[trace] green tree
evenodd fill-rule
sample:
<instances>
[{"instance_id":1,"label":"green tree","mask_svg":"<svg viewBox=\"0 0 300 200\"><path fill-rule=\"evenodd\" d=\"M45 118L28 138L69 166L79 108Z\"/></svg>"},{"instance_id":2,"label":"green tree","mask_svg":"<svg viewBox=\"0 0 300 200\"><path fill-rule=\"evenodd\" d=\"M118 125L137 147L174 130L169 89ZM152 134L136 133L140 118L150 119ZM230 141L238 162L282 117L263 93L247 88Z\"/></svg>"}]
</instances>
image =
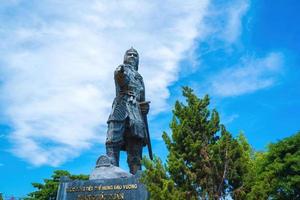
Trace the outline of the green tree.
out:
<instances>
[{"instance_id":1,"label":"green tree","mask_svg":"<svg viewBox=\"0 0 300 200\"><path fill-rule=\"evenodd\" d=\"M1 192L0 195L0 200L3 200L3 197Z\"/></svg>"},{"instance_id":2,"label":"green tree","mask_svg":"<svg viewBox=\"0 0 300 200\"><path fill-rule=\"evenodd\" d=\"M150 193L151 199L159 200L160 199L220 199L230 195L237 199L244 199L248 189L243 183L247 178L251 164L251 149L245 138L241 134L236 140L232 136L220 122L218 112L215 110L210 111L208 108L210 98L206 95L203 99L199 99L189 87L183 87L183 95L186 99L187 105L177 101L173 113L173 118L170 126L172 133L170 138L166 132L163 133L163 138L169 151L168 158L164 166L159 158L155 158L153 162L145 158L143 160L146 169L141 179L146 185Z\"/></svg>"},{"instance_id":3,"label":"green tree","mask_svg":"<svg viewBox=\"0 0 300 200\"><path fill-rule=\"evenodd\" d=\"M88 175L81 175L83 174L77 175L71 175L68 171L62 170L56 170L52 176L51 175L51 179L44 179L44 183L32 183L33 187L37 189L37 191L32 192L27 195L29 196L24 199L29 200L44 200L55 199L56 197L59 184L60 177L62 176L66 176L73 180L77 179L80 180L88 180Z\"/></svg>"},{"instance_id":4,"label":"green tree","mask_svg":"<svg viewBox=\"0 0 300 200\"><path fill-rule=\"evenodd\" d=\"M247 199L263 199L286 200L286 199L293 200L300 199L300 131L298 133L292 136L273 144L270 144L267 152L257 154L255 160L255 173L253 173L255 176L251 190L251 192L247 195Z\"/></svg>"}]
</instances>

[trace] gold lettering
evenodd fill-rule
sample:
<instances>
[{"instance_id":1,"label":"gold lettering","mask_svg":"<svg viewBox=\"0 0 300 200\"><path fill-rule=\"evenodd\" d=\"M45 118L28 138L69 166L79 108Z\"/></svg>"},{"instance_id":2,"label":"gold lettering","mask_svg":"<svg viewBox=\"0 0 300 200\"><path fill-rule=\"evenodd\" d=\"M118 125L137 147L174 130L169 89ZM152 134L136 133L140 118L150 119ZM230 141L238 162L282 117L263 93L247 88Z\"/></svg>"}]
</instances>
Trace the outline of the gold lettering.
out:
<instances>
[{"instance_id":1,"label":"gold lettering","mask_svg":"<svg viewBox=\"0 0 300 200\"><path fill-rule=\"evenodd\" d=\"M105 200L103 193L101 193L100 196L100 200Z\"/></svg>"},{"instance_id":2,"label":"gold lettering","mask_svg":"<svg viewBox=\"0 0 300 200\"><path fill-rule=\"evenodd\" d=\"M122 189L122 185L114 185L114 189L117 190L121 190Z\"/></svg>"},{"instance_id":3,"label":"gold lettering","mask_svg":"<svg viewBox=\"0 0 300 200\"><path fill-rule=\"evenodd\" d=\"M98 195L79 195L77 196L77 200L124 200L124 193L107 194L102 193Z\"/></svg>"},{"instance_id":4,"label":"gold lettering","mask_svg":"<svg viewBox=\"0 0 300 200\"><path fill-rule=\"evenodd\" d=\"M117 193L116 196L117 194L117 199L119 200L123 200L124 198L124 193Z\"/></svg>"},{"instance_id":5,"label":"gold lettering","mask_svg":"<svg viewBox=\"0 0 300 200\"><path fill-rule=\"evenodd\" d=\"M93 187L92 186L88 186L87 188L86 186L87 191L93 191Z\"/></svg>"},{"instance_id":6,"label":"gold lettering","mask_svg":"<svg viewBox=\"0 0 300 200\"><path fill-rule=\"evenodd\" d=\"M101 190L101 185L97 186L94 186L94 190L96 191L99 190L97 191Z\"/></svg>"},{"instance_id":7,"label":"gold lettering","mask_svg":"<svg viewBox=\"0 0 300 200\"><path fill-rule=\"evenodd\" d=\"M69 192L77 192L79 188L77 187L70 187L69 189L68 187L66 191Z\"/></svg>"},{"instance_id":8,"label":"gold lettering","mask_svg":"<svg viewBox=\"0 0 300 200\"><path fill-rule=\"evenodd\" d=\"M109 185L107 186L102 186L102 190L113 190L113 185Z\"/></svg>"},{"instance_id":9,"label":"gold lettering","mask_svg":"<svg viewBox=\"0 0 300 200\"><path fill-rule=\"evenodd\" d=\"M123 185L123 188L127 190L137 189L137 184L126 184L128 185Z\"/></svg>"}]
</instances>

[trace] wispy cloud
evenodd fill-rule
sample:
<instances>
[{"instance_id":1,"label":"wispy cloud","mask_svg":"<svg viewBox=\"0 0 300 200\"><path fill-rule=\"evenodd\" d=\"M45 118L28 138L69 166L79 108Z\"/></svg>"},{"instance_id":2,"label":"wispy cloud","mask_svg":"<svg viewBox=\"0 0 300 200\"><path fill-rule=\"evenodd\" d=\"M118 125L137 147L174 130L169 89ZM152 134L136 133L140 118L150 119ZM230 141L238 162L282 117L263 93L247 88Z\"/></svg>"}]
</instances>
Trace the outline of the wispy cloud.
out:
<instances>
[{"instance_id":1,"label":"wispy cloud","mask_svg":"<svg viewBox=\"0 0 300 200\"><path fill-rule=\"evenodd\" d=\"M166 100L169 96L168 86L178 78L178 62L184 57L186 52L193 46L194 40L202 34L200 28L209 3L209 0L165 1L139 1L135 0L123 1L100 1L92 0L88 2L67 0L25 1L5 2L0 11L1 16L0 35L3 41L0 45L0 61L3 85L1 89L1 103L6 105L4 111L10 121L14 131L9 135L13 145L12 152L16 155L28 161L34 165L41 165L46 164L56 166L78 155L84 150L90 148L93 143L104 142L106 122L114 94L113 71L116 66L121 63L124 51L132 45L139 50L141 57L140 70L145 80L148 98L152 101L152 113L158 113L166 107Z\"/></svg>"},{"instance_id":2,"label":"wispy cloud","mask_svg":"<svg viewBox=\"0 0 300 200\"><path fill-rule=\"evenodd\" d=\"M207 92L212 95L223 97L236 96L254 92L272 86L277 83L279 78L283 71L284 55L280 52L266 52L264 56L258 56L255 52L250 49L246 49L241 38L247 22L243 21L249 10L251 5L251 0L234 0L232 1L212 1L217 3L211 3L208 9L208 14L205 19L203 24L207 29L204 35L206 37L200 38L201 45L205 46L204 50L201 50L202 55L200 55L204 63L206 62L205 57L208 54L212 54L213 58L208 59L208 63L205 63L209 66L216 60L221 60L217 56L228 57L228 63L240 56L240 59L233 65L224 69L226 62L221 63L217 63L218 67L217 69L211 69L215 71L212 76L208 77L200 87L200 90ZM199 87L199 83L196 83L197 87Z\"/></svg>"},{"instance_id":3,"label":"wispy cloud","mask_svg":"<svg viewBox=\"0 0 300 200\"><path fill-rule=\"evenodd\" d=\"M204 35L206 36L204 42L208 42L209 41L216 45L216 42L222 43L224 45L232 44L236 43L239 39L243 29L242 24L243 17L244 17L249 9L250 5L250 0L234 0L230 1L212 1L208 9L208 15L206 16L203 29L206 30Z\"/></svg>"},{"instance_id":4,"label":"wispy cloud","mask_svg":"<svg viewBox=\"0 0 300 200\"><path fill-rule=\"evenodd\" d=\"M210 89L213 94L218 95L223 97L240 95L253 92L262 89L269 87L276 83L278 76L282 73L283 60L283 56L281 53L273 52L262 58L250 57L244 57L238 65L229 68L222 71L215 76L211 77L210 82L211 87Z\"/></svg>"},{"instance_id":5,"label":"wispy cloud","mask_svg":"<svg viewBox=\"0 0 300 200\"><path fill-rule=\"evenodd\" d=\"M225 29L222 30L223 34L221 34L223 39L228 42L231 43L235 42L240 37L242 30L242 20L244 16L247 12L249 7L249 0L240 0L242 1L235 2L234 5L230 6L227 7L227 20L223 20L227 22L225 25Z\"/></svg>"},{"instance_id":6,"label":"wispy cloud","mask_svg":"<svg viewBox=\"0 0 300 200\"><path fill-rule=\"evenodd\" d=\"M221 116L222 122L221 120L222 124L223 124L227 125L231 123L238 118L239 118L239 115L237 114L233 114L231 115L223 115Z\"/></svg>"}]
</instances>

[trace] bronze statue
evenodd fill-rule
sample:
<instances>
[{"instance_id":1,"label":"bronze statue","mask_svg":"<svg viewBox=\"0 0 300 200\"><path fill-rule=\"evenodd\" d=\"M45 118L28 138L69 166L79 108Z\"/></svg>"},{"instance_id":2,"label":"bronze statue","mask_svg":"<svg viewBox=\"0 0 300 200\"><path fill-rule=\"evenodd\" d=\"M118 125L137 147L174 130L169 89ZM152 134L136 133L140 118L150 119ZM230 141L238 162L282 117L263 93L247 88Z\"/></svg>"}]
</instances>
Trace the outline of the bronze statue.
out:
<instances>
[{"instance_id":1,"label":"bronze statue","mask_svg":"<svg viewBox=\"0 0 300 200\"><path fill-rule=\"evenodd\" d=\"M137 51L133 47L132 49L127 50L124 56L124 63L117 67L115 71L114 76L116 91L116 96L112 105L112 110L108 120L108 127L106 141L106 154L110 159L112 164L119 167L119 159L120 151L122 150L127 152L127 161L130 169L130 173L134 174L141 169L142 150L145 145L148 145L149 155L152 160L152 153L150 140L147 121L147 115L149 111L149 102L145 100L145 89L142 76L138 72L139 56Z\"/></svg>"}]
</instances>

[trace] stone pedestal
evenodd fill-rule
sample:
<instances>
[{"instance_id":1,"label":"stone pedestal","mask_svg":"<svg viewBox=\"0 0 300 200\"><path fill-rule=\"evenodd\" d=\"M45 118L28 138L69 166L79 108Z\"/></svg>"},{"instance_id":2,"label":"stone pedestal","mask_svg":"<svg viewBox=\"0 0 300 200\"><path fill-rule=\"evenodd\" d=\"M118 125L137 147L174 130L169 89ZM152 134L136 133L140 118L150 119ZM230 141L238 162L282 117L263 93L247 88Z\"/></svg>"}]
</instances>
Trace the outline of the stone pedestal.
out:
<instances>
[{"instance_id":1,"label":"stone pedestal","mask_svg":"<svg viewBox=\"0 0 300 200\"><path fill-rule=\"evenodd\" d=\"M135 175L133 175L125 171L118 167L111 165L107 156L100 156L97 162L96 168L94 169L90 175L89 180L84 181L82 180L71 180L66 177L62 177L59 187L57 196L57 200L144 200L148 199L149 195L144 185L139 181L141 172L140 172Z\"/></svg>"}]
</instances>

